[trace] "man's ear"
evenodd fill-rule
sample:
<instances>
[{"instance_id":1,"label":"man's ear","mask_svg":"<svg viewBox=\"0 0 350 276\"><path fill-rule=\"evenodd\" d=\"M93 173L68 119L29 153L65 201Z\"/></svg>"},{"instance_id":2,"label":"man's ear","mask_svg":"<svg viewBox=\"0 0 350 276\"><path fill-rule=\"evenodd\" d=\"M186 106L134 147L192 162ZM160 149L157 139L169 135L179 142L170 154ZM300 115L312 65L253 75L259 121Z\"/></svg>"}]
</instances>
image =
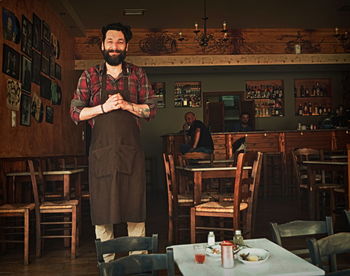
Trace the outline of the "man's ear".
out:
<instances>
[{"instance_id":1,"label":"man's ear","mask_svg":"<svg viewBox=\"0 0 350 276\"><path fill-rule=\"evenodd\" d=\"M104 51L105 50L104 45L103 41L102 43L101 41L101 50Z\"/></svg>"},{"instance_id":2,"label":"man's ear","mask_svg":"<svg viewBox=\"0 0 350 276\"><path fill-rule=\"evenodd\" d=\"M126 49L124 50L128 51L128 44L129 46L128 42L126 45Z\"/></svg>"}]
</instances>

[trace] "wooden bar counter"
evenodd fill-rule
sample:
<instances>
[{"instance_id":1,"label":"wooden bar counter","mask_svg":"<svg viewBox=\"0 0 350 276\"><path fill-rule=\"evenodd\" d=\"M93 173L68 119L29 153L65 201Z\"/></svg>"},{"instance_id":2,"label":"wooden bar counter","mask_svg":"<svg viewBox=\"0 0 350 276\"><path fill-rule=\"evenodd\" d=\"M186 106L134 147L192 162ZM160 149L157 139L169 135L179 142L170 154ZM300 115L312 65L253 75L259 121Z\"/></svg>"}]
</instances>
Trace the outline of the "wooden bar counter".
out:
<instances>
[{"instance_id":1,"label":"wooden bar counter","mask_svg":"<svg viewBox=\"0 0 350 276\"><path fill-rule=\"evenodd\" d=\"M246 138L246 146L247 150L251 150L264 152L266 156L279 154L281 159L281 166L282 178L281 193L284 195L292 194L295 190L293 182L293 166L291 156L291 152L297 148L306 148L304 147L327 150L325 151L347 150L347 144L350 144L350 130L346 129L322 129L318 130L303 130L267 131L239 132L228 132L212 133L212 137L214 142L214 159L227 159L232 158L233 154L232 147L233 143L238 139L244 137ZM177 133L175 134L167 134L162 136L163 140L163 152L176 155L180 153L180 145L184 143L184 137L183 133ZM264 174L264 183L269 183L271 179L274 175L268 175L266 171ZM268 167L268 161L265 157L265 167L264 172Z\"/></svg>"}]
</instances>

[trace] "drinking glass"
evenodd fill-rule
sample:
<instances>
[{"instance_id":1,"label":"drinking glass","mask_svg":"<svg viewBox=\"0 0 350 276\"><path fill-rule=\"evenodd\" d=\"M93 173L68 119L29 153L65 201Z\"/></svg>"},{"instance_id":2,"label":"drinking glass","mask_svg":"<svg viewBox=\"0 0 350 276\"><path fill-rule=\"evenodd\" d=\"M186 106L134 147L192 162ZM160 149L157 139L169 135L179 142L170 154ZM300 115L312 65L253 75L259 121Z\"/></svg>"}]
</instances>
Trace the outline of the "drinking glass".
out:
<instances>
[{"instance_id":1,"label":"drinking glass","mask_svg":"<svg viewBox=\"0 0 350 276\"><path fill-rule=\"evenodd\" d=\"M198 264L203 264L205 260L205 253L206 255L205 251L206 247L205 245L201 245L197 244L193 246L195 257L195 262Z\"/></svg>"}]
</instances>

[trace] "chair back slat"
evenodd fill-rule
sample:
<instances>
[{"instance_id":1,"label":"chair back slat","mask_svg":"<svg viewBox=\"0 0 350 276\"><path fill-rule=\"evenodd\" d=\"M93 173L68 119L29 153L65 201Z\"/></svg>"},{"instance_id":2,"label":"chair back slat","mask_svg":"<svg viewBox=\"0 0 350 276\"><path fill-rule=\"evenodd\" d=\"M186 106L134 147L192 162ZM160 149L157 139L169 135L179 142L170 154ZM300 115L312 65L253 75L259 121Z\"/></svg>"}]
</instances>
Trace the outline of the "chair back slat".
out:
<instances>
[{"instance_id":1,"label":"chair back slat","mask_svg":"<svg viewBox=\"0 0 350 276\"><path fill-rule=\"evenodd\" d=\"M0 200L0 204L3 203L8 203L8 196L7 185L6 176L2 166L0 166L0 177L1 185Z\"/></svg>"},{"instance_id":2,"label":"chair back slat","mask_svg":"<svg viewBox=\"0 0 350 276\"><path fill-rule=\"evenodd\" d=\"M120 237L110 240L105 241L101 242L98 238L95 242L97 254L97 258L98 262L104 262L103 255L110 253L123 253L131 251L141 251L146 250L154 253L158 251L158 234L153 234L152 237Z\"/></svg>"},{"instance_id":3,"label":"chair back slat","mask_svg":"<svg viewBox=\"0 0 350 276\"><path fill-rule=\"evenodd\" d=\"M162 270L166 270L168 275L172 276L175 275L173 252L173 248L168 248L166 254L148 254L132 255L118 259L114 261L107 263L99 263L99 267L100 266L107 269L104 270L110 271L108 275L112 276L116 276L129 275Z\"/></svg>"}]
</instances>

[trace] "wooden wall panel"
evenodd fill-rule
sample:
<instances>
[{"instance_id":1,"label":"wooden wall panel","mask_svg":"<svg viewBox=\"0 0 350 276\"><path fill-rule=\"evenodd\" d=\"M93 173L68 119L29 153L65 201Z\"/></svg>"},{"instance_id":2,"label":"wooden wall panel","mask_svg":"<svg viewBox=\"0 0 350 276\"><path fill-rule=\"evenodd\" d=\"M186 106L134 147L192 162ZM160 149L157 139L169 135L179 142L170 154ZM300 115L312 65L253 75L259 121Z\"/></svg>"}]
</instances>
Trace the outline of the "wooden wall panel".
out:
<instances>
[{"instance_id":1,"label":"wooden wall panel","mask_svg":"<svg viewBox=\"0 0 350 276\"><path fill-rule=\"evenodd\" d=\"M31 126L23 126L19 124L20 112L16 112L16 127L11 127L11 112L6 106L6 82L10 77L0 72L0 99L1 103L0 110L0 119L1 117L0 132L1 136L0 143L0 157L40 156L72 154L84 154L86 150L82 141L82 126L76 127L69 116L69 107L72 93L76 86L77 80L77 76L74 70L74 38L71 36L61 20L50 8L46 0L5 0L0 2L0 8L4 7L14 13L21 23L23 14L32 22L33 12L41 19L46 21L51 28L51 32L55 34L60 44L61 53L57 63L61 65L62 71L61 81L58 82L62 90L62 101L61 105L51 105L50 101L42 98L44 105L49 105L53 107L54 111L54 124L45 123L45 115L43 122L39 123L31 117ZM3 39L1 31L0 44L5 43L20 53L23 54L20 50L20 45ZM40 87L36 84L32 83L32 90L31 94L36 93L40 96ZM0 62L2 65L2 53L0 56Z\"/></svg>"},{"instance_id":2,"label":"wooden wall panel","mask_svg":"<svg viewBox=\"0 0 350 276\"><path fill-rule=\"evenodd\" d=\"M344 49L341 44L334 36L334 29L318 29L314 30L296 29L279 29L250 29L230 30L229 35L230 39L226 44L219 43L215 46L211 44L203 51L196 40L192 29L187 29L183 30L177 29L164 29L155 31L147 29L133 29L134 36L129 45L129 55L135 56L144 55L173 55L234 54L277 54L294 53L294 43L298 40L302 47L302 53L309 53L329 54L349 52L350 49ZM75 40L75 59L97 59L101 58L100 47L100 30L94 30L86 31L86 37L77 37ZM140 46L147 38L151 49L160 48L158 52L149 53L142 51ZM222 39L222 34L219 29L208 29L209 33L213 33L217 40ZM178 41L180 30L183 33L184 41ZM167 39L161 39L165 35ZM160 44L159 41L166 41Z\"/></svg>"}]
</instances>

